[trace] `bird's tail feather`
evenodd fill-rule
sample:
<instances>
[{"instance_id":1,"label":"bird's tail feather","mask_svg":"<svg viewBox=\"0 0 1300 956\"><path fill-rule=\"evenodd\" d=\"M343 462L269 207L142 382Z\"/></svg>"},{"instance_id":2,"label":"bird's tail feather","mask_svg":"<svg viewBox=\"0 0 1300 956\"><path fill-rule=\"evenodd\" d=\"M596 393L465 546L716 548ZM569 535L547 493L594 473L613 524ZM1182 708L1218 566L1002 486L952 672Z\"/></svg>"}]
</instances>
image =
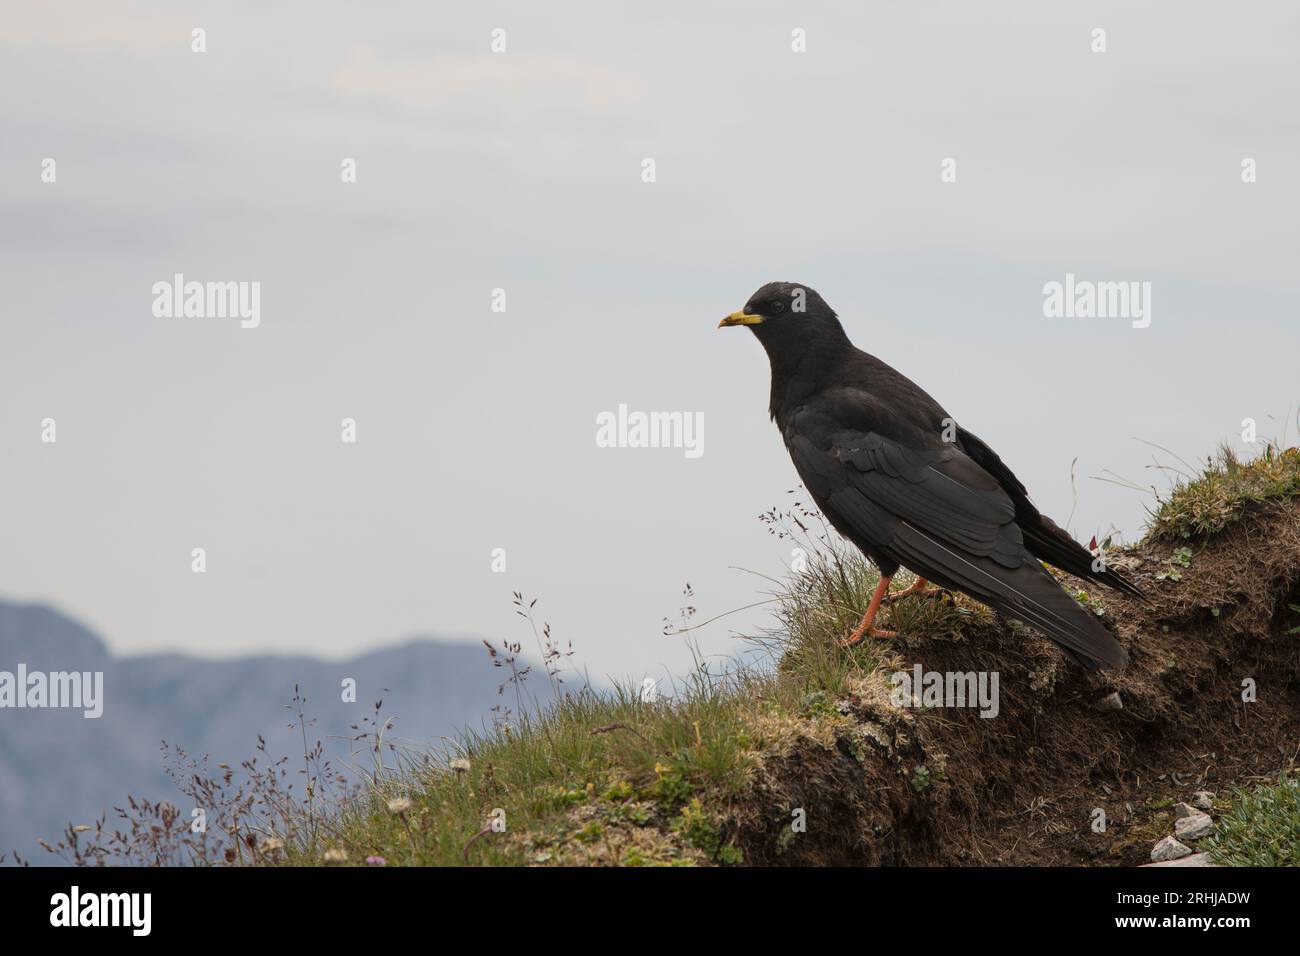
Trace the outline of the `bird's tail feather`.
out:
<instances>
[{"instance_id":1,"label":"bird's tail feather","mask_svg":"<svg viewBox=\"0 0 1300 956\"><path fill-rule=\"evenodd\" d=\"M1116 638L1097 619L1074 600L1031 554L1025 552L1025 561L1019 568L1009 569L986 558L969 557L957 553L932 537L904 522L892 545L905 564L915 569L924 568L926 577L945 587L966 592L999 612L1029 624L1072 653L1089 669L1121 669L1127 664L1127 654Z\"/></svg>"},{"instance_id":2,"label":"bird's tail feather","mask_svg":"<svg viewBox=\"0 0 1300 956\"><path fill-rule=\"evenodd\" d=\"M1120 573L1109 567L1094 570L1095 557L1072 537L1049 518L1040 514L1038 523L1028 522L1020 524L1026 548L1037 558L1062 570L1081 578L1099 582L1145 601L1151 600L1138 586Z\"/></svg>"}]
</instances>

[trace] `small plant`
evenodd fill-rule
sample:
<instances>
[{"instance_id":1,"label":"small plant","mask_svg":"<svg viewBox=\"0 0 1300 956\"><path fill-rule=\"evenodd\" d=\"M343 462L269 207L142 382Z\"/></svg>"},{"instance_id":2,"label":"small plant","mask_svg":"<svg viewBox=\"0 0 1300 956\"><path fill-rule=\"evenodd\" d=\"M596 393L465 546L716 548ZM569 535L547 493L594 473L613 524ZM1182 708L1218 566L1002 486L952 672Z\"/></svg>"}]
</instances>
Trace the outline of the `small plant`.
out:
<instances>
[{"instance_id":1,"label":"small plant","mask_svg":"<svg viewBox=\"0 0 1300 956\"><path fill-rule=\"evenodd\" d=\"M675 808L689 799L693 792L693 788L683 773L680 766L669 766L662 764L656 764L655 768L658 778L652 792L656 799L668 809Z\"/></svg>"},{"instance_id":2,"label":"small plant","mask_svg":"<svg viewBox=\"0 0 1300 956\"><path fill-rule=\"evenodd\" d=\"M630 783L624 779L619 779L610 785L602 795L605 800L612 801L624 801L630 799L634 796L634 789Z\"/></svg>"},{"instance_id":3,"label":"small plant","mask_svg":"<svg viewBox=\"0 0 1300 956\"><path fill-rule=\"evenodd\" d=\"M1237 791L1234 795L1232 808L1218 820L1218 829L1211 841L1209 851L1215 862L1227 866L1259 866L1280 867L1300 865L1300 780L1282 777L1276 785L1262 786L1252 791Z\"/></svg>"},{"instance_id":4,"label":"small plant","mask_svg":"<svg viewBox=\"0 0 1300 956\"><path fill-rule=\"evenodd\" d=\"M701 850L717 861L725 865L734 865L743 861L743 855L737 847L725 843L720 830L715 820L704 808L700 800L696 798L682 808L680 817L674 822L674 827L689 845Z\"/></svg>"},{"instance_id":5,"label":"small plant","mask_svg":"<svg viewBox=\"0 0 1300 956\"><path fill-rule=\"evenodd\" d=\"M834 701L823 690L817 690L806 695L803 699L799 712L801 716L812 719L821 718L830 718L838 715L838 709Z\"/></svg>"},{"instance_id":6,"label":"small plant","mask_svg":"<svg viewBox=\"0 0 1300 956\"><path fill-rule=\"evenodd\" d=\"M1098 616L1104 616L1106 611L1104 603L1101 597L1091 595L1087 590L1079 589L1074 592L1074 598L1080 605Z\"/></svg>"},{"instance_id":7,"label":"small plant","mask_svg":"<svg viewBox=\"0 0 1300 956\"><path fill-rule=\"evenodd\" d=\"M1181 569L1190 567L1193 555L1192 549L1181 545L1176 549L1168 560L1166 569L1156 575L1156 580L1171 580L1176 582L1181 581L1182 577Z\"/></svg>"}]
</instances>

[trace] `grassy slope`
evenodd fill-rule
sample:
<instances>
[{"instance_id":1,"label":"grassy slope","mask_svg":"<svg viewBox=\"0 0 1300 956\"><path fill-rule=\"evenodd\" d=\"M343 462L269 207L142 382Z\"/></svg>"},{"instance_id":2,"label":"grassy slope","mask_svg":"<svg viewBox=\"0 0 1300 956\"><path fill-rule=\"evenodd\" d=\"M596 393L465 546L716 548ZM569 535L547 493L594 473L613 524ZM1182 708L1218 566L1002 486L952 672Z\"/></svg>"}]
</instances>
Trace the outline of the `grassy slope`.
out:
<instances>
[{"instance_id":1,"label":"grassy slope","mask_svg":"<svg viewBox=\"0 0 1300 956\"><path fill-rule=\"evenodd\" d=\"M793 715L815 720L838 717L827 702L840 695L850 674L877 664L868 648L845 654L833 642L851 629L877 579L860 557L819 554L810 573L782 595L780 617L791 635L785 665L775 669L741 669L724 675L694 674L657 701L643 701L640 687L568 694L539 713L527 714L492 734L467 734L454 755L459 769L388 780L373 798L355 801L340 814L332 837L314 842L288 841L284 862L318 864L328 849L343 849L352 863L379 854L389 865L494 864L607 862L628 865L691 865L707 862L741 862L734 849L728 848L713 806L743 793L754 767L783 734L783 722ZM504 812L505 832L484 834L465 849L471 838L490 823L496 810ZM411 808L398 815L387 808L391 798L411 800Z\"/></svg>"},{"instance_id":2,"label":"grassy slope","mask_svg":"<svg viewBox=\"0 0 1300 956\"><path fill-rule=\"evenodd\" d=\"M452 756L459 768L389 779L369 797L352 801L332 823L330 836L313 841L289 840L279 862L313 865L342 857L355 864L377 854L390 865L614 863L624 865L687 865L744 862L741 853L729 845L718 807L743 796L754 769L796 735L820 735L830 744L836 725L849 721L834 705L851 683L876 670L880 663L870 642L848 650L837 643L855 626L879 577L864 559L820 535L805 537L810 565L777 592L779 629L759 641L779 663L773 668L741 668L720 676L697 672L655 703L642 701L639 687L571 694L493 734L468 734ZM956 634L994 621L986 608L960 597L903 601L891 610L895 627ZM506 830L473 838L499 812ZM411 801L396 814L387 807L393 799ZM910 583L905 572L895 581L898 590Z\"/></svg>"},{"instance_id":3,"label":"grassy slope","mask_svg":"<svg viewBox=\"0 0 1300 956\"><path fill-rule=\"evenodd\" d=\"M736 832L750 812L750 844L768 859L783 853L795 830L787 825L754 820L859 788L870 792L831 806L831 854L851 861L883 835L910 846L915 837L896 831L918 808L907 797L933 791L936 811L947 793L958 793L957 815L992 799L983 778L970 778L970 761L1007 759L1007 774L1025 745L1012 739L1035 724L1002 723L996 736L987 721L964 725L937 713L910 724L877 707L885 674L902 664L891 642L874 641L846 650L838 644L858 620L879 577L857 553L817 530L815 514L768 514L774 532L802 546L809 565L776 586L776 628L758 641L776 665L712 675L702 668L654 701L641 700L640 688L575 692L487 733L468 733L445 753L395 772L377 769L353 796L325 808L317 795L306 812L286 766L246 763L242 769L255 786L217 798L239 786L240 774L227 768L201 785L196 805L233 807L241 846L225 851L225 861L279 865L364 864L382 859L387 865L542 864L700 865L745 863ZM1165 540L1170 577L1186 568L1192 552L1173 543L1200 545L1252 512L1300 495L1300 451L1271 449L1247 464L1224 452L1198 478L1177 484L1153 515L1147 541ZM1021 657L1019 632L963 596L906 600L887 609L886 626L959 654L954 664L1015 671L1014 679L1064 689L1069 700L1081 690L1057 674L1054 650L1027 645ZM114 843L103 826L88 834L69 831L54 852L75 863L129 856L133 862L219 862L222 850L194 849L187 820L165 804L134 811L126 837ZM1238 793L1213 850L1224 862L1297 862L1280 847L1300 829L1295 790L1284 782L1275 788ZM1108 761L1085 724L1058 727L1040 740L1076 761L1061 768ZM1167 821L1153 816L1151 835L1132 823L1130 856L1146 852ZM888 768L903 794L864 776L864 756ZM1013 695L1005 702L1036 723L1033 707L1061 707L1054 697L1028 702ZM964 760L961 779L946 780L944 760ZM847 767L828 764L811 751L834 757L852 750ZM1079 601L1105 614L1101 596L1078 593ZM957 859L986 860L987 844L968 856L959 849ZM1187 614L1202 613L1191 600Z\"/></svg>"},{"instance_id":4,"label":"grassy slope","mask_svg":"<svg viewBox=\"0 0 1300 956\"><path fill-rule=\"evenodd\" d=\"M779 628L765 640L779 666L720 677L697 673L670 697L648 704L633 689L575 694L492 735L472 735L461 743L459 769L436 770L384 780L370 795L352 800L314 840L290 839L278 862L311 865L329 861L358 863L375 854L391 865L574 863L682 865L744 862L739 850L729 845L722 807L745 794L754 770L793 734L833 737L835 726L849 719L834 704L851 686L881 665L871 644L847 651L836 644L858 618L877 579L874 570L859 557L818 536L809 567L777 592ZM1224 451L1199 478L1176 485L1151 518L1150 536L1186 540L1216 534L1262 502L1300 494L1300 451L1271 449L1247 464ZM1293 785L1239 793L1214 850L1227 863L1297 862L1278 842L1296 836L1300 811ZM889 611L900 631L972 633L995 624L986 610L960 597L902 602ZM504 831L489 830L493 814L504 815Z\"/></svg>"}]
</instances>

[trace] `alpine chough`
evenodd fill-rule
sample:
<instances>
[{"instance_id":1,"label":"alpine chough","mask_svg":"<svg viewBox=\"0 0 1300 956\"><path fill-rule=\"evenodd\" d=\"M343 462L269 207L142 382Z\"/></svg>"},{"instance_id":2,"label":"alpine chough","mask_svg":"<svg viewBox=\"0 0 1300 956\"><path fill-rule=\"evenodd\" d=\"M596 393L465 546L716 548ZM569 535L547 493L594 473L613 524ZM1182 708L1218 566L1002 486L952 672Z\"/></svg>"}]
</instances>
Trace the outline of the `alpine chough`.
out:
<instances>
[{"instance_id":1,"label":"alpine chough","mask_svg":"<svg viewBox=\"0 0 1300 956\"><path fill-rule=\"evenodd\" d=\"M881 577L862 620L846 642L853 645L867 635L886 638L894 634L872 627L879 606L906 594L926 591L928 582L963 593L1046 634L1088 669L1122 668L1128 657L1114 635L1064 591L1041 561L1075 575L1142 597L1136 585L1105 565L1032 504L1023 485L988 445L961 427L930 395L889 365L853 346L834 312L814 289L793 283L773 282L758 288L743 309L728 315L718 326L747 325L767 352L771 367L770 410L803 483L831 525L855 545L880 569ZM887 595L890 579L902 565L919 579L905 591Z\"/></svg>"}]
</instances>

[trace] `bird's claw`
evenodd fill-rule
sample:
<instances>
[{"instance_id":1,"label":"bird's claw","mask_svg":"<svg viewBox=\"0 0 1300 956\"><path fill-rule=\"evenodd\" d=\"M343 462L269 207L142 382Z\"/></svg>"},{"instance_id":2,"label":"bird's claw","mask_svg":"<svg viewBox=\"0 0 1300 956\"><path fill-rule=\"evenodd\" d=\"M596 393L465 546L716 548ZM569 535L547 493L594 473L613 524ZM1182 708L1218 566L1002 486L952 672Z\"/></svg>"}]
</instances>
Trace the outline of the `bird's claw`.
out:
<instances>
[{"instance_id":1,"label":"bird's claw","mask_svg":"<svg viewBox=\"0 0 1300 956\"><path fill-rule=\"evenodd\" d=\"M881 629L874 628L868 633L855 633L840 642L841 647L849 648L859 645L866 637L879 638L893 638L897 636L897 632Z\"/></svg>"}]
</instances>

